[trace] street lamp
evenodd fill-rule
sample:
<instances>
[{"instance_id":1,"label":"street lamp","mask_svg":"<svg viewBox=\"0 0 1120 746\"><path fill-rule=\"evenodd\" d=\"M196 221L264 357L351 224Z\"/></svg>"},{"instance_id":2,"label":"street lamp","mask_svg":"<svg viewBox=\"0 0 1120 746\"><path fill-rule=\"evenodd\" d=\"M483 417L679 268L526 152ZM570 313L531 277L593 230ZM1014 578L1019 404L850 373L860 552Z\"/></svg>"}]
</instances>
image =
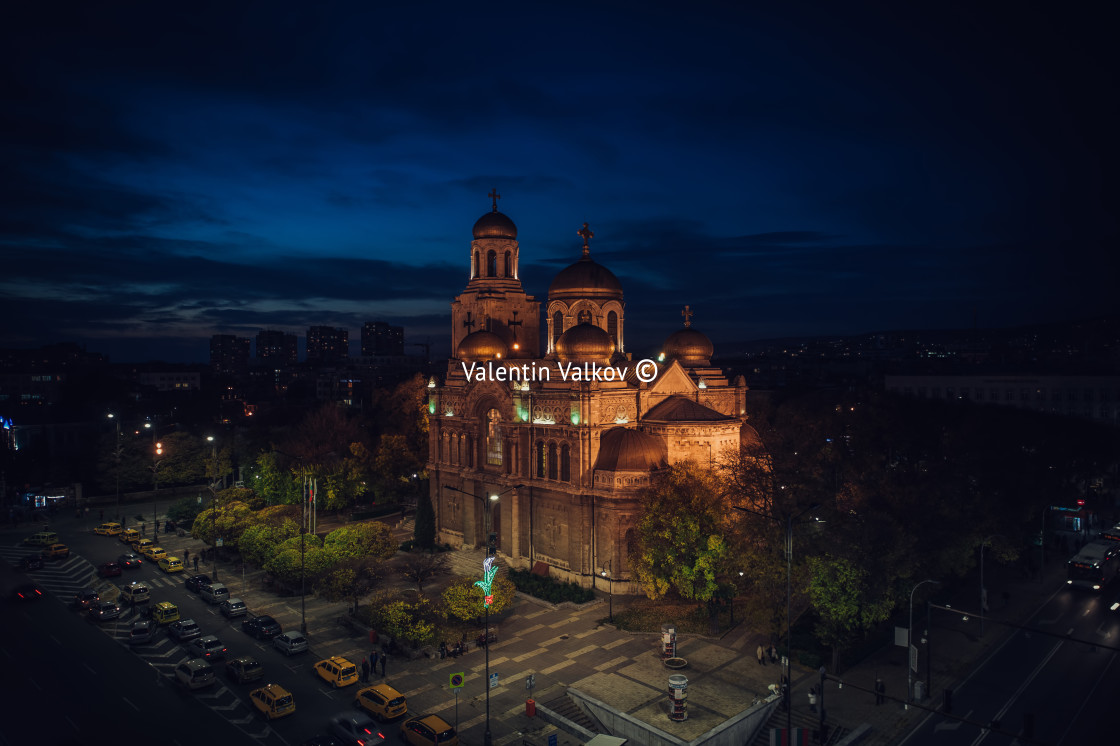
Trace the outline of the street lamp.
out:
<instances>
[{"instance_id":1,"label":"street lamp","mask_svg":"<svg viewBox=\"0 0 1120 746\"><path fill-rule=\"evenodd\" d=\"M913 662L910 658L913 650L912 639L913 617L913 602L914 592L922 585L928 583L940 584L940 581L929 579L922 581L915 585L910 594L909 615L909 621L907 641L907 663L908 681L907 702L906 709L909 709L909 703L913 701L913 688L912 684Z\"/></svg>"},{"instance_id":2,"label":"street lamp","mask_svg":"<svg viewBox=\"0 0 1120 746\"><path fill-rule=\"evenodd\" d=\"M154 489L153 496L153 541L158 535L158 524L157 520L158 510L158 469L162 461L163 451L162 442L154 442L153 464L152 468ZM153 440L156 434L153 431Z\"/></svg>"},{"instance_id":3,"label":"street lamp","mask_svg":"<svg viewBox=\"0 0 1120 746\"><path fill-rule=\"evenodd\" d=\"M483 580L475 583L483 589L484 595L484 634L486 705L486 722L484 734L484 746L492 746L492 735L490 725L490 681L489 658L489 602L490 588L497 571L493 566L494 560L492 553L493 548L490 543L490 533L492 505L498 501L500 497L516 489L523 488L525 484L518 484L500 493L488 495L488 501L479 496L448 485L443 485L447 489L474 498L483 503L486 508L485 519L485 529L487 536L487 555L483 565Z\"/></svg>"},{"instance_id":4,"label":"street lamp","mask_svg":"<svg viewBox=\"0 0 1120 746\"><path fill-rule=\"evenodd\" d=\"M212 533L211 570L213 577L213 581L218 581L218 573L216 563L216 553L217 539L216 528L217 506L216 476L217 470L217 461L216 442L214 436L207 436L207 441L211 443L212 449L213 472L210 487L211 495Z\"/></svg>"},{"instance_id":5,"label":"street lamp","mask_svg":"<svg viewBox=\"0 0 1120 746\"><path fill-rule=\"evenodd\" d=\"M609 620L613 625L613 569L611 566L611 560L608 560L607 564L607 568L602 571L601 575L608 580L609 604Z\"/></svg>"},{"instance_id":6,"label":"street lamp","mask_svg":"<svg viewBox=\"0 0 1120 746\"><path fill-rule=\"evenodd\" d=\"M820 504L815 504L795 514L791 514L787 517L786 536L787 580L787 605L786 612L787 630L785 664L786 700L787 724L787 735L792 733L791 671L792 657L791 612L791 588L793 537L792 529L795 521L807 512L821 508ZM738 506L731 506L738 510L779 522L776 517Z\"/></svg>"},{"instance_id":7,"label":"street lamp","mask_svg":"<svg viewBox=\"0 0 1120 746\"><path fill-rule=\"evenodd\" d=\"M116 428L116 438L114 451L114 455L116 463L116 507L117 521L120 522L122 517L121 513L120 494L120 472L122 452L121 441L121 431L119 418L116 418L115 413L110 413L106 416L114 421Z\"/></svg>"}]
</instances>

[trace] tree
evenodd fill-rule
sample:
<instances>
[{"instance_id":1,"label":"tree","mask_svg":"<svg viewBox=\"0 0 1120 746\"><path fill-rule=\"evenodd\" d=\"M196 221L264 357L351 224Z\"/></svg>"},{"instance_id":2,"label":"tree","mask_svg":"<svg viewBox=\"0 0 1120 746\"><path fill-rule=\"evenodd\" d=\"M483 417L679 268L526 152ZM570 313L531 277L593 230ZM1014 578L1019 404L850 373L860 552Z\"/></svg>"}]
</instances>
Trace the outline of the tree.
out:
<instances>
[{"instance_id":1,"label":"tree","mask_svg":"<svg viewBox=\"0 0 1120 746\"><path fill-rule=\"evenodd\" d=\"M336 553L341 558L357 558L370 556L385 560L396 552L398 546L392 535L391 529L385 524L378 521L368 521L344 526L329 533L325 538L324 545Z\"/></svg>"},{"instance_id":2,"label":"tree","mask_svg":"<svg viewBox=\"0 0 1120 746\"><path fill-rule=\"evenodd\" d=\"M362 599L382 583L383 577L379 570L381 561L366 557L348 558L332 566L316 579L314 586L317 593L330 601L347 600L356 611Z\"/></svg>"},{"instance_id":3,"label":"tree","mask_svg":"<svg viewBox=\"0 0 1120 746\"><path fill-rule=\"evenodd\" d=\"M630 556L631 567L649 598L658 600L672 589L684 598L704 602L710 602L716 593L721 577L729 571L732 548L738 544L734 516L723 486L712 471L702 468L691 460L671 466L667 473L641 492L640 500L644 507L637 526L635 552Z\"/></svg>"},{"instance_id":4,"label":"tree","mask_svg":"<svg viewBox=\"0 0 1120 746\"><path fill-rule=\"evenodd\" d=\"M414 539L416 546L427 550L434 549L436 535L434 511L429 494L422 494L418 496L414 527Z\"/></svg>"},{"instance_id":5,"label":"tree","mask_svg":"<svg viewBox=\"0 0 1120 746\"><path fill-rule=\"evenodd\" d=\"M434 642L438 631L439 614L427 598L421 597L414 600L402 600L386 592L374 598L369 605L370 623L373 628L390 636L417 646Z\"/></svg>"},{"instance_id":6,"label":"tree","mask_svg":"<svg viewBox=\"0 0 1120 746\"><path fill-rule=\"evenodd\" d=\"M241 535L255 523L254 512L243 502L239 501L221 502L220 494L216 505L201 512L195 519L191 529L192 536L213 546L217 537L221 537L225 547L236 547Z\"/></svg>"},{"instance_id":7,"label":"tree","mask_svg":"<svg viewBox=\"0 0 1120 746\"><path fill-rule=\"evenodd\" d=\"M279 544L274 553L264 564L264 569L278 578L284 584L294 588L299 586L301 579L301 545L303 546L302 555L302 578L312 581L322 575L339 562L338 556L324 550L322 539L314 534L304 534L292 537Z\"/></svg>"},{"instance_id":8,"label":"tree","mask_svg":"<svg viewBox=\"0 0 1120 746\"><path fill-rule=\"evenodd\" d=\"M246 529L239 540L239 550L244 560L258 566L263 566L270 557L274 555L278 546L299 533L299 525L295 521L287 520L278 525L271 523L259 523Z\"/></svg>"},{"instance_id":9,"label":"tree","mask_svg":"<svg viewBox=\"0 0 1120 746\"><path fill-rule=\"evenodd\" d=\"M474 584L482 575L474 577L459 577L452 581L442 594L443 607L447 615L465 621L476 621L484 616L484 595L482 589ZM493 580L491 588L493 601L490 607L490 614L499 613L510 607L515 599L516 589L507 576L499 575Z\"/></svg>"},{"instance_id":10,"label":"tree","mask_svg":"<svg viewBox=\"0 0 1120 746\"><path fill-rule=\"evenodd\" d=\"M408 553L400 567L401 574L407 579L416 583L418 592L423 592L423 584L428 581L443 574L447 571L447 559L445 555L413 551Z\"/></svg>"},{"instance_id":11,"label":"tree","mask_svg":"<svg viewBox=\"0 0 1120 746\"><path fill-rule=\"evenodd\" d=\"M809 593L819 620L815 632L818 638L833 649L832 669L837 672L840 648L858 634L889 618L895 602L888 589L878 592L873 591L868 581L868 572L846 559L825 555L808 559L810 575Z\"/></svg>"}]
</instances>

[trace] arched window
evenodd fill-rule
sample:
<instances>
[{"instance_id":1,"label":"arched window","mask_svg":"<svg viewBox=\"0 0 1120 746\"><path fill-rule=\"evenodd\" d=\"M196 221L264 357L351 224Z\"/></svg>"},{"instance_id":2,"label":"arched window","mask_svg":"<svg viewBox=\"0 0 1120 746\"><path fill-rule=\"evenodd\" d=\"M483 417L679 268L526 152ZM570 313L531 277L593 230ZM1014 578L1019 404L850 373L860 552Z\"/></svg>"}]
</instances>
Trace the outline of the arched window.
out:
<instances>
[{"instance_id":1,"label":"arched window","mask_svg":"<svg viewBox=\"0 0 1120 746\"><path fill-rule=\"evenodd\" d=\"M546 471L546 462L544 445L544 441L538 441L536 446L537 454L537 465L536 474L537 478L544 478Z\"/></svg>"},{"instance_id":2,"label":"arched window","mask_svg":"<svg viewBox=\"0 0 1120 746\"><path fill-rule=\"evenodd\" d=\"M478 251L475 251L473 255L473 259L471 271L471 279L478 277L480 272L480 255Z\"/></svg>"},{"instance_id":3,"label":"arched window","mask_svg":"<svg viewBox=\"0 0 1120 746\"><path fill-rule=\"evenodd\" d=\"M563 331L563 314L560 310L553 313L553 320L552 341L554 347Z\"/></svg>"},{"instance_id":4,"label":"arched window","mask_svg":"<svg viewBox=\"0 0 1120 746\"><path fill-rule=\"evenodd\" d=\"M611 337L615 344L617 349L619 345L618 340L618 316L616 312L612 310L607 314L607 332Z\"/></svg>"},{"instance_id":5,"label":"arched window","mask_svg":"<svg viewBox=\"0 0 1120 746\"><path fill-rule=\"evenodd\" d=\"M501 416L498 410L492 408L487 412L486 419L486 464L492 466L501 466L503 462L502 442L500 424L501 426Z\"/></svg>"},{"instance_id":6,"label":"arched window","mask_svg":"<svg viewBox=\"0 0 1120 746\"><path fill-rule=\"evenodd\" d=\"M557 480L557 448L555 443L549 443L548 448L548 478L551 480Z\"/></svg>"},{"instance_id":7,"label":"arched window","mask_svg":"<svg viewBox=\"0 0 1120 746\"><path fill-rule=\"evenodd\" d=\"M503 276L508 278L512 276L513 272L512 271L511 252L506 251L504 255L504 272Z\"/></svg>"},{"instance_id":8,"label":"arched window","mask_svg":"<svg viewBox=\"0 0 1120 746\"><path fill-rule=\"evenodd\" d=\"M570 446L566 443L561 446L560 455L560 480L564 482L571 482L570 463Z\"/></svg>"},{"instance_id":9,"label":"arched window","mask_svg":"<svg viewBox=\"0 0 1120 746\"><path fill-rule=\"evenodd\" d=\"M577 315L577 323L580 324L588 323L588 324L592 323L592 314L588 309L584 309L579 311Z\"/></svg>"},{"instance_id":10,"label":"arched window","mask_svg":"<svg viewBox=\"0 0 1120 746\"><path fill-rule=\"evenodd\" d=\"M489 250L487 257L487 276L492 277L497 276L497 253L493 250Z\"/></svg>"}]
</instances>

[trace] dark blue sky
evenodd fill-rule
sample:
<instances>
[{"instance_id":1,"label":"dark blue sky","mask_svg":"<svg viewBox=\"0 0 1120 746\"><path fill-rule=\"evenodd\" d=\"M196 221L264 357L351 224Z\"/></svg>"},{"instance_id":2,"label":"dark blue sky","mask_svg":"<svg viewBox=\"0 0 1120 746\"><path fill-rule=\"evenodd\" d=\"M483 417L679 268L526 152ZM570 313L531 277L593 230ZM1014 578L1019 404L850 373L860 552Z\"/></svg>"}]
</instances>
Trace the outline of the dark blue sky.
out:
<instances>
[{"instance_id":1,"label":"dark blue sky","mask_svg":"<svg viewBox=\"0 0 1120 746\"><path fill-rule=\"evenodd\" d=\"M989 11L949 4L561 3L312 3L275 0L257 3L26 3L8 12L1 35L0 348L76 340L117 360L206 360L209 335L327 324L348 327L354 339L363 321L382 319L405 325L410 341L447 340L450 299L466 284L471 224L488 209L491 187L519 229L524 285L542 300L554 273L579 257L578 227L586 220L595 232L591 255L620 276L626 294L628 346L640 352L680 325L679 307L691 304L695 323L719 344L777 336L843 334L894 328L1008 326L1116 311L1117 97L1114 46L1104 8L1012 5Z\"/></svg>"}]
</instances>

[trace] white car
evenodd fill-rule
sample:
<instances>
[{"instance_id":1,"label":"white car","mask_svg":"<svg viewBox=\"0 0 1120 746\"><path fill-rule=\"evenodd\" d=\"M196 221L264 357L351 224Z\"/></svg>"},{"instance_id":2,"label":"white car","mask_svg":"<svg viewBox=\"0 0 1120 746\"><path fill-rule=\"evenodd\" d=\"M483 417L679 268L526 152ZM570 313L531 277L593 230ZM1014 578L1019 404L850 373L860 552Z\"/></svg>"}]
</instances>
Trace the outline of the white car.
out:
<instances>
[{"instance_id":1,"label":"white car","mask_svg":"<svg viewBox=\"0 0 1120 746\"><path fill-rule=\"evenodd\" d=\"M283 633L273 638L273 646L288 656L301 652L305 652L310 648L307 639L298 633L291 632L289 633Z\"/></svg>"},{"instance_id":2,"label":"white car","mask_svg":"<svg viewBox=\"0 0 1120 746\"><path fill-rule=\"evenodd\" d=\"M231 598L219 604L219 610L223 616L229 619L236 617L245 616L247 613L247 607L243 600L236 598Z\"/></svg>"},{"instance_id":3,"label":"white car","mask_svg":"<svg viewBox=\"0 0 1120 746\"><path fill-rule=\"evenodd\" d=\"M201 636L202 631L198 624L192 619L180 619L179 621L173 622L168 626L168 635L179 642L185 642Z\"/></svg>"}]
</instances>

